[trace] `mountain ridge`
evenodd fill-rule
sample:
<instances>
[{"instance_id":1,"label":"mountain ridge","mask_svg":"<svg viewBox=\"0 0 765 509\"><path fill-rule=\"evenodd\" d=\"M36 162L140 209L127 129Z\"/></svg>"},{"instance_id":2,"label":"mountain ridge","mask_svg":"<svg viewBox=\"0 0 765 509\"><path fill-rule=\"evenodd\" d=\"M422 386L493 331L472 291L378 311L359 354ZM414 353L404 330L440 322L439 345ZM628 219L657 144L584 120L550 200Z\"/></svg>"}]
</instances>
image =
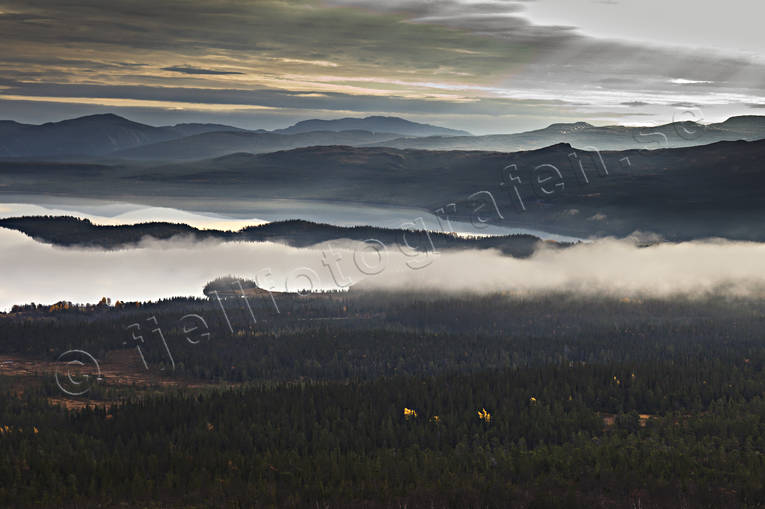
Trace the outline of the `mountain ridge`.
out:
<instances>
[{"instance_id":1,"label":"mountain ridge","mask_svg":"<svg viewBox=\"0 0 765 509\"><path fill-rule=\"evenodd\" d=\"M414 122L399 117L383 116L370 116L362 118L349 117L329 120L317 119L304 120L283 129L278 129L272 132L283 134L291 134L315 131L332 131L363 130L373 132L392 132L410 136L445 135L451 135L470 136L470 132L452 129Z\"/></svg>"},{"instance_id":2,"label":"mountain ridge","mask_svg":"<svg viewBox=\"0 0 765 509\"><path fill-rule=\"evenodd\" d=\"M552 124L542 129L506 134L494 134L465 137L440 137L402 138L385 142L386 146L403 149L410 148L430 150L473 150L511 152L545 147L560 142L567 142L579 149L591 147L601 150L615 150L675 148L704 145L720 141L734 141L738 140L753 141L765 138L765 116L752 116L731 117L724 122L705 124L688 121L673 122L651 127L635 127L615 125L597 126L584 122Z\"/></svg>"},{"instance_id":3,"label":"mountain ridge","mask_svg":"<svg viewBox=\"0 0 765 509\"><path fill-rule=\"evenodd\" d=\"M653 127L595 126L586 122L555 123L541 129L510 134L470 135L465 136L453 134L459 131L412 122L396 117L375 117L322 120L313 119L300 122L288 128L271 131L244 129L221 124L187 123L157 127L139 123L111 113L107 113L36 125L23 124L10 120L0 121L0 159L70 160L115 159L157 161L186 161L207 159L233 153L264 153L313 146L387 147L401 149L513 152L542 148L563 142L579 149L616 150L673 148L704 145L720 141L765 139L765 117L754 115L731 117L725 121L706 125L688 121L670 123ZM448 135L425 136L403 135L395 128L403 129L447 131ZM388 127L395 130L343 129L357 126Z\"/></svg>"},{"instance_id":4,"label":"mountain ridge","mask_svg":"<svg viewBox=\"0 0 765 509\"><path fill-rule=\"evenodd\" d=\"M306 130L300 127L272 131L244 129L220 124L186 123L169 126L153 126L136 122L112 113L105 113L79 117L37 125L23 124L10 120L0 121L0 158L78 158L131 157L130 150L207 134L224 133L246 133L252 135L268 135L273 139L292 135L309 139L312 132L332 133L365 132L371 133L363 139L359 139L355 144L371 143L414 134L418 131L425 134L442 133L465 133L426 124L420 124L396 117L369 117L365 119L307 120L305 126L315 122L325 130ZM224 148L215 143L204 153L204 139L188 140L189 150L194 150L198 158L210 157L214 151L241 151L235 138L230 138L234 147ZM191 159L182 150L170 145L172 155L157 153L157 146L147 150L157 158L170 158ZM362 126L372 127L382 123L401 131L391 131L356 128ZM311 141L290 143L282 141L278 148L318 144ZM325 134L319 144L336 144L338 139L328 140ZM138 159L152 158L137 151L135 155ZM348 138L349 134L339 135L341 141ZM352 128L336 130L341 124ZM265 147L258 151L267 151L273 149Z\"/></svg>"}]
</instances>

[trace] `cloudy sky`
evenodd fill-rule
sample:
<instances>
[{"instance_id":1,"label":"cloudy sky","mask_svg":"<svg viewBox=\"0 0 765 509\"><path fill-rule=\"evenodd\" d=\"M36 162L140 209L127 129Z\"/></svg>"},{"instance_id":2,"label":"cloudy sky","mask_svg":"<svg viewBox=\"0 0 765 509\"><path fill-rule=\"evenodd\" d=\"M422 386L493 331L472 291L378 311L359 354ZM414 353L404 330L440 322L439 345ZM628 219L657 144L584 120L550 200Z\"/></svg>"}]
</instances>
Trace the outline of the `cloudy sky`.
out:
<instances>
[{"instance_id":1,"label":"cloudy sky","mask_svg":"<svg viewBox=\"0 0 765 509\"><path fill-rule=\"evenodd\" d=\"M541 127L553 122L583 120L598 124L656 124L681 119L716 121L738 114L765 114L765 7L760 0L695 1L687 0L316 0L0 0L0 118L36 123L107 111L152 124L194 121L220 122L253 128L280 128L301 119L392 114L479 133L516 131Z\"/></svg>"}]
</instances>

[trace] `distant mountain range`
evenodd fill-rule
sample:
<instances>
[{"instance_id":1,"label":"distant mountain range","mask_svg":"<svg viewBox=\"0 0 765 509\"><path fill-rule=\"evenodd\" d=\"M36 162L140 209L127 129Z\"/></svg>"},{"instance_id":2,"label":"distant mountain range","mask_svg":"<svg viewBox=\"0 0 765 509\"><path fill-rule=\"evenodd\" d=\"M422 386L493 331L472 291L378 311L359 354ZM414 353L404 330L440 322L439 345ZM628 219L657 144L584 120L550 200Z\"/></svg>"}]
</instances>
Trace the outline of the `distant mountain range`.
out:
<instances>
[{"instance_id":1,"label":"distant mountain range","mask_svg":"<svg viewBox=\"0 0 765 509\"><path fill-rule=\"evenodd\" d=\"M285 129L272 132L261 130L252 131L218 124L182 124L171 126L155 127L131 121L113 114L103 114L38 125L21 124L13 121L0 121L0 158L50 159L61 158L104 158L185 160L218 156L241 151L257 153L316 145L366 145L407 136L430 136L467 135L470 133L417 123L394 117L370 117L361 119L317 120L304 121Z\"/></svg>"},{"instance_id":2,"label":"distant mountain range","mask_svg":"<svg viewBox=\"0 0 765 509\"><path fill-rule=\"evenodd\" d=\"M693 122L676 122L652 127L597 126L584 122L561 124L553 124L543 129L513 134L504 134L480 136L461 136L451 137L435 136L419 138L405 138L385 141L376 145L394 148L411 148L433 150L474 150L512 152L523 150L532 150L563 142L580 149L615 150L624 150L636 148L652 149L673 148L701 145L722 141L753 140L765 139L765 116L741 116L730 118L724 122L705 125Z\"/></svg>"},{"instance_id":3,"label":"distant mountain range","mask_svg":"<svg viewBox=\"0 0 765 509\"><path fill-rule=\"evenodd\" d=\"M689 122L678 122L655 127L594 126L584 122L552 125L543 129L521 133L473 136L466 132L413 122L394 117L349 118L333 120L305 120L285 129L252 131L218 124L185 124L157 127L142 124L111 114L104 114L39 125L22 124L12 121L0 121L0 158L35 160L114 160L187 161L218 157L241 152L257 154L307 147L339 145L357 147L373 146L405 149L410 148L430 150L473 150L507 152L537 149L563 142L580 149L623 150L638 148L654 149L693 146L725 141L765 139L765 116L747 116L733 117L724 122L706 125Z\"/></svg>"}]
</instances>

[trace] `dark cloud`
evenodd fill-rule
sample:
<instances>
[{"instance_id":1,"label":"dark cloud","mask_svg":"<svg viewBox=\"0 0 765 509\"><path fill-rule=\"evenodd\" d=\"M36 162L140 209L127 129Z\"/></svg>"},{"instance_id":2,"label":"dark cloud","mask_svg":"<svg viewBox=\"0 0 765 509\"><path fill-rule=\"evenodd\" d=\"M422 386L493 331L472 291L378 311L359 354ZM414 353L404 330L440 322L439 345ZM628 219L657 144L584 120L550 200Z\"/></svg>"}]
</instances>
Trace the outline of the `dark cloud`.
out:
<instances>
[{"instance_id":1,"label":"dark cloud","mask_svg":"<svg viewBox=\"0 0 765 509\"><path fill-rule=\"evenodd\" d=\"M461 0L420 1L338 0L219 0L215 2L193 0L2 0L0 23L4 49L0 62L0 94L32 98L102 98L229 105L253 105L285 109L285 115L308 115L316 111L371 112L452 116L452 125L478 131L471 123L476 116L533 118L532 101L540 103L533 125L546 123L553 118L594 119L593 114L621 106L642 106L655 113L657 105L696 101L696 96L719 94L744 104L756 104L764 94L763 65L738 58L720 57L701 50L680 50L588 38L569 26L539 26L524 17L524 6L518 1L488 0L472 3ZM560 100L558 111L551 111L555 100Z\"/></svg>"},{"instance_id":2,"label":"dark cloud","mask_svg":"<svg viewBox=\"0 0 765 509\"><path fill-rule=\"evenodd\" d=\"M7 88L4 94L16 96L82 99L87 98L114 99L129 99L166 102L170 108L173 103L191 103L208 105L253 106L291 110L357 111L366 113L391 112L404 115L419 114L431 114L444 112L446 100L416 99L397 96L393 94L383 96L348 94L333 92L317 94L310 90L290 91L275 89L248 90L244 89L218 89L182 87L129 86L26 83ZM448 102L448 110L450 114L475 115L495 114L499 110L512 110L521 115L527 108L532 111L544 108L557 109L570 103L555 99L550 101L494 98L489 97L467 102Z\"/></svg>"},{"instance_id":3,"label":"dark cloud","mask_svg":"<svg viewBox=\"0 0 765 509\"><path fill-rule=\"evenodd\" d=\"M180 73L184 74L199 75L241 75L245 73L240 72L215 70L184 66L172 66L170 67L163 67L162 70Z\"/></svg>"}]
</instances>

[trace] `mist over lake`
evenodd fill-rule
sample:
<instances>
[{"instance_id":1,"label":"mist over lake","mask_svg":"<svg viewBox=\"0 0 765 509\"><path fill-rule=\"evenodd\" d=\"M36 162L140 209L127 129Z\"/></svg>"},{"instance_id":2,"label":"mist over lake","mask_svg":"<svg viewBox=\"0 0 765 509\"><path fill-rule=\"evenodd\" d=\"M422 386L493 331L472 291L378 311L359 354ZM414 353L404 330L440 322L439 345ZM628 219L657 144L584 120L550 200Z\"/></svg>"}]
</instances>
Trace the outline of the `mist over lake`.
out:
<instances>
[{"instance_id":1,"label":"mist over lake","mask_svg":"<svg viewBox=\"0 0 765 509\"><path fill-rule=\"evenodd\" d=\"M412 253L393 245L380 252L364 243L339 240L303 249L270 242L241 242L197 241L181 237L160 241L149 238L130 248L110 251L92 248L62 248L38 242L18 232L0 229L0 263L4 268L0 290L0 309L7 310L13 305L32 302L51 303L61 300L84 303L97 301L104 296L125 301L144 301L177 296L202 296L203 285L217 277L229 275L250 279L260 278L260 286L273 291L326 290L345 290L359 282L363 288L403 291L415 289L443 293L525 292L530 293L569 291L594 294L666 296L676 294L704 295L714 293L737 295L760 295L765 281L765 244L717 240L659 244L641 248L632 240L605 239L560 250L540 249L528 259L513 258L492 250L474 250ZM728 262L721 267L719 260L724 258Z\"/></svg>"}]
</instances>

